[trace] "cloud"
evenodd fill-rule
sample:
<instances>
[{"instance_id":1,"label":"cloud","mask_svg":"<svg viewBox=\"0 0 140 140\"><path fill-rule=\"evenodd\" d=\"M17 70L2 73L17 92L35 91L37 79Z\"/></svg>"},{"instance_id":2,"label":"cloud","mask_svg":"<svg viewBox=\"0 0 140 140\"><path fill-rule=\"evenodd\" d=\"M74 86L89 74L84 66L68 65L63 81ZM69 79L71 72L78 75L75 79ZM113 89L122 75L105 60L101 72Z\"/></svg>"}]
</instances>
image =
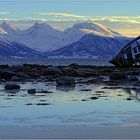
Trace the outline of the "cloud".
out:
<instances>
[{"instance_id":1,"label":"cloud","mask_svg":"<svg viewBox=\"0 0 140 140\"><path fill-rule=\"evenodd\" d=\"M79 15L68 13L60 13L62 12L56 13L51 13L43 12L38 14L40 15L47 18L51 18L56 19L54 18L59 19L57 18L66 19L89 19L89 17L87 16Z\"/></svg>"},{"instance_id":2,"label":"cloud","mask_svg":"<svg viewBox=\"0 0 140 140\"><path fill-rule=\"evenodd\" d=\"M8 15L9 13L10 12L0 11L0 15Z\"/></svg>"},{"instance_id":3,"label":"cloud","mask_svg":"<svg viewBox=\"0 0 140 140\"><path fill-rule=\"evenodd\" d=\"M140 23L140 16L106 16L104 17L97 17L96 20L107 20L113 22L122 22L135 23Z\"/></svg>"},{"instance_id":4,"label":"cloud","mask_svg":"<svg viewBox=\"0 0 140 140\"><path fill-rule=\"evenodd\" d=\"M62 20L105 20L113 22L123 22L136 23L140 23L140 16L95 16L97 17L93 16L86 16L74 14L68 13L64 13L58 12L54 13L42 12L43 13L39 13L41 19L42 18L44 21L45 19L50 20L48 19L53 20L59 20L57 19Z\"/></svg>"}]
</instances>

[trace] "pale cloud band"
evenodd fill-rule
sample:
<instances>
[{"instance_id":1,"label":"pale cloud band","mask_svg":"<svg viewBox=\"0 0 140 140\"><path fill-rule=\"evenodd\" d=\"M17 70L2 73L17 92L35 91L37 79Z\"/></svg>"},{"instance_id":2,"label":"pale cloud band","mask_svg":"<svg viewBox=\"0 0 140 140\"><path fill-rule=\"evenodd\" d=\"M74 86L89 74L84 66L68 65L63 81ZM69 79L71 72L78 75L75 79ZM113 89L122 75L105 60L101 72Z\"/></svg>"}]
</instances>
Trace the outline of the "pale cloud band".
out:
<instances>
[{"instance_id":1,"label":"pale cloud band","mask_svg":"<svg viewBox=\"0 0 140 140\"><path fill-rule=\"evenodd\" d=\"M96 19L101 20L106 20L114 22L123 22L136 23L140 23L140 16L107 16L103 17L99 17Z\"/></svg>"},{"instance_id":2,"label":"pale cloud band","mask_svg":"<svg viewBox=\"0 0 140 140\"><path fill-rule=\"evenodd\" d=\"M9 13L10 12L0 11L0 15L8 15Z\"/></svg>"},{"instance_id":3,"label":"pale cloud band","mask_svg":"<svg viewBox=\"0 0 140 140\"><path fill-rule=\"evenodd\" d=\"M112 22L123 22L136 23L140 23L140 16L96 16L96 18L93 14L93 16L88 16L75 14L71 13L57 12L45 12L35 13L31 15L28 15L28 18L27 15L14 15L11 13L4 11L0 11L0 19L18 20L40 20L44 21L51 20L56 20L54 21L60 20L58 21L68 20L72 21L73 20L104 20L102 21L106 20Z\"/></svg>"},{"instance_id":4,"label":"pale cloud band","mask_svg":"<svg viewBox=\"0 0 140 140\"><path fill-rule=\"evenodd\" d=\"M85 20L107 20L113 22L123 22L136 23L140 23L140 16L95 16L97 17L93 16L87 16L79 15L68 13L53 13L41 12L43 13L39 13L41 19L42 16L43 20L45 19L45 18L49 20L50 19L57 20L58 18L62 20L66 19L67 20L73 20L71 19L76 20L80 20L78 19Z\"/></svg>"},{"instance_id":5,"label":"pale cloud band","mask_svg":"<svg viewBox=\"0 0 140 140\"><path fill-rule=\"evenodd\" d=\"M86 16L77 15L68 13L39 13L40 15L45 16L49 16L62 17L67 17L80 18L86 18Z\"/></svg>"}]
</instances>

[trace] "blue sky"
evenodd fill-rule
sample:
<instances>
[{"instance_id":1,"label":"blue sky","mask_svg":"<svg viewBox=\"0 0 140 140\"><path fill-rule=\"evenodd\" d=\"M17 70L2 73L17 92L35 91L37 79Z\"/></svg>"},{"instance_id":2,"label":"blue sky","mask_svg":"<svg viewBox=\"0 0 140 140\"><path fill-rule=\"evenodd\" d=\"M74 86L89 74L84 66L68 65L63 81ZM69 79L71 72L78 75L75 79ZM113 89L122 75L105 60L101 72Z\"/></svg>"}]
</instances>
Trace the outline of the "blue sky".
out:
<instances>
[{"instance_id":1,"label":"blue sky","mask_svg":"<svg viewBox=\"0 0 140 140\"><path fill-rule=\"evenodd\" d=\"M140 19L139 15L140 13L140 0L0 0L0 19L22 20L36 19L51 20L77 20L82 19L103 18L112 19L116 20L116 18L121 17L125 20L129 20L133 22L138 21L139 23Z\"/></svg>"}]
</instances>

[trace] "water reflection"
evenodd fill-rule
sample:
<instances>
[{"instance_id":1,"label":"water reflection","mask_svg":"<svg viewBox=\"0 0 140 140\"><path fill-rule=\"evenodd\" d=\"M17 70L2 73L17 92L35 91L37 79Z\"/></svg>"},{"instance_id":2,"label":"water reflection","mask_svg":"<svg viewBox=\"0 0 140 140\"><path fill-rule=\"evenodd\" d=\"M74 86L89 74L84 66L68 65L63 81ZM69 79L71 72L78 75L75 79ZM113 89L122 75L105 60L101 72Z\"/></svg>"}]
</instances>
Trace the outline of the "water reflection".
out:
<instances>
[{"instance_id":1,"label":"water reflection","mask_svg":"<svg viewBox=\"0 0 140 140\"><path fill-rule=\"evenodd\" d=\"M4 93L7 93L10 94L8 93L12 94L16 94L20 92L20 89L14 89L10 90L4 90Z\"/></svg>"},{"instance_id":2,"label":"water reflection","mask_svg":"<svg viewBox=\"0 0 140 140\"><path fill-rule=\"evenodd\" d=\"M56 90L65 91L70 91L75 90L75 86L73 85L68 85L70 86L66 85L57 85L56 88Z\"/></svg>"},{"instance_id":3,"label":"water reflection","mask_svg":"<svg viewBox=\"0 0 140 140\"><path fill-rule=\"evenodd\" d=\"M0 125L23 125L47 125L72 124L95 125L108 124L106 125L113 124L121 124L125 125L127 124L132 124L136 122L140 124L140 120L134 120L135 116L140 116L140 112L139 110L140 106L140 102L132 101L128 102L126 97L132 97L140 101L140 91L132 88L118 87L120 88L103 88L103 86L95 85L94 84L88 85L82 84L74 86L57 86L55 87L54 83L29 83L20 83L21 89L20 91L5 91L2 85L0 85L0 89L3 95L4 96L0 96L0 103L1 101L0 108L0 118L6 118L6 120L0 119ZM34 88L38 91L46 90L47 91L52 91L52 93L46 93L45 96L29 96L27 93L28 89L31 89ZM98 100L90 100L90 97L96 96L100 99ZM13 93L17 96L10 97L7 95ZM134 122L130 122L133 118ZM39 93L43 95L45 93ZM52 105L48 106L48 103ZM20 119L22 121L16 121ZM80 91L84 89L84 91Z\"/></svg>"}]
</instances>

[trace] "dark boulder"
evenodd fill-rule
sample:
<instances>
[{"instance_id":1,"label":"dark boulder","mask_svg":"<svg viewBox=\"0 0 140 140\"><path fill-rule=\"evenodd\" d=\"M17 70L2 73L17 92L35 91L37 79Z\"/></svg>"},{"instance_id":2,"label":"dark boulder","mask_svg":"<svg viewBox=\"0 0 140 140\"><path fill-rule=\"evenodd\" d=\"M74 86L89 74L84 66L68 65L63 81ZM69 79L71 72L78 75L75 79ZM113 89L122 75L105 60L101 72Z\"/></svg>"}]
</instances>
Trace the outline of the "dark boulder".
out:
<instances>
[{"instance_id":1,"label":"dark boulder","mask_svg":"<svg viewBox=\"0 0 140 140\"><path fill-rule=\"evenodd\" d=\"M64 75L69 76L77 76L77 73L75 69L70 67L63 67L62 70L64 74Z\"/></svg>"},{"instance_id":2,"label":"dark boulder","mask_svg":"<svg viewBox=\"0 0 140 140\"><path fill-rule=\"evenodd\" d=\"M77 69L76 71L78 76L84 77L97 76L96 71L94 69L88 68L80 68L82 69Z\"/></svg>"},{"instance_id":3,"label":"dark boulder","mask_svg":"<svg viewBox=\"0 0 140 140\"><path fill-rule=\"evenodd\" d=\"M134 76L130 76L129 79L129 81L133 81L131 82L135 81L139 81L138 77Z\"/></svg>"},{"instance_id":4,"label":"dark boulder","mask_svg":"<svg viewBox=\"0 0 140 140\"><path fill-rule=\"evenodd\" d=\"M0 77L1 79L10 80L13 76L17 76L17 73L16 73L12 71L4 71L0 72Z\"/></svg>"},{"instance_id":5,"label":"dark boulder","mask_svg":"<svg viewBox=\"0 0 140 140\"><path fill-rule=\"evenodd\" d=\"M76 63L73 63L68 66L74 68L79 68L80 66L80 65Z\"/></svg>"},{"instance_id":6,"label":"dark boulder","mask_svg":"<svg viewBox=\"0 0 140 140\"><path fill-rule=\"evenodd\" d=\"M36 90L34 89L29 89L28 92L28 94L33 95L37 94L36 93Z\"/></svg>"},{"instance_id":7,"label":"dark boulder","mask_svg":"<svg viewBox=\"0 0 140 140\"><path fill-rule=\"evenodd\" d=\"M58 75L63 75L63 73L58 67L54 66L50 66L46 69L45 74L48 75L55 75L60 76Z\"/></svg>"},{"instance_id":8,"label":"dark boulder","mask_svg":"<svg viewBox=\"0 0 140 140\"><path fill-rule=\"evenodd\" d=\"M9 80L14 81L19 81L21 79L17 76L14 76Z\"/></svg>"},{"instance_id":9,"label":"dark boulder","mask_svg":"<svg viewBox=\"0 0 140 140\"><path fill-rule=\"evenodd\" d=\"M95 100L99 99L97 98L99 97L90 97L90 99Z\"/></svg>"},{"instance_id":10,"label":"dark boulder","mask_svg":"<svg viewBox=\"0 0 140 140\"><path fill-rule=\"evenodd\" d=\"M5 86L5 90L15 90L18 89L16 90L20 89L20 86L16 84L12 83L7 84Z\"/></svg>"},{"instance_id":11,"label":"dark boulder","mask_svg":"<svg viewBox=\"0 0 140 140\"><path fill-rule=\"evenodd\" d=\"M128 96L127 100L130 101L133 99L129 97Z\"/></svg>"},{"instance_id":12,"label":"dark boulder","mask_svg":"<svg viewBox=\"0 0 140 140\"><path fill-rule=\"evenodd\" d=\"M128 77L125 73L121 72L113 72L109 77L109 79L113 81L116 80L128 80Z\"/></svg>"}]
</instances>

